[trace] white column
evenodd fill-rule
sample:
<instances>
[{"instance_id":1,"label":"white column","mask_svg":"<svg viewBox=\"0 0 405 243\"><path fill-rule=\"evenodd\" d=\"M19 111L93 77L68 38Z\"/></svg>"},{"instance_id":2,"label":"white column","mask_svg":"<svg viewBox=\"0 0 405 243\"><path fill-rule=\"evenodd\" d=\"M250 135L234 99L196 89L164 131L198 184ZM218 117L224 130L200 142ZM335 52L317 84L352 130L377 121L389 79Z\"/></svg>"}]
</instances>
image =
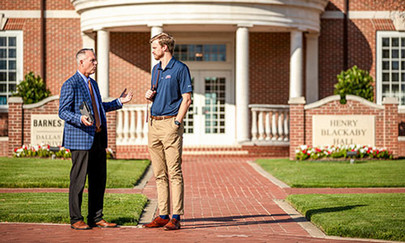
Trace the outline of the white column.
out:
<instances>
[{"instance_id":1,"label":"white column","mask_svg":"<svg viewBox=\"0 0 405 243\"><path fill-rule=\"evenodd\" d=\"M248 109L249 101L249 33L248 26L238 26L236 33L236 121L237 141L240 142L249 141L249 107Z\"/></svg>"},{"instance_id":2,"label":"white column","mask_svg":"<svg viewBox=\"0 0 405 243\"><path fill-rule=\"evenodd\" d=\"M83 32L81 33L82 39L82 48L90 48L96 51L95 44L95 34L94 32L89 34ZM92 77L90 78L96 79L95 74L93 74L89 76Z\"/></svg>"},{"instance_id":3,"label":"white column","mask_svg":"<svg viewBox=\"0 0 405 243\"><path fill-rule=\"evenodd\" d=\"M151 27L151 38L158 34L163 32L163 28L162 25L151 25L148 27ZM151 53L151 71L153 67L153 66L157 64L158 62L153 56L152 51Z\"/></svg>"},{"instance_id":4,"label":"white column","mask_svg":"<svg viewBox=\"0 0 405 243\"><path fill-rule=\"evenodd\" d=\"M93 48L91 49L95 50L95 37L94 33L89 33L91 34L83 33L83 32L81 33L82 39L82 47L85 48Z\"/></svg>"},{"instance_id":5,"label":"white column","mask_svg":"<svg viewBox=\"0 0 405 243\"><path fill-rule=\"evenodd\" d=\"M306 92L305 96L308 103L312 103L319 100L319 93L318 70L318 41L319 33L310 33L306 35L306 88Z\"/></svg>"},{"instance_id":6,"label":"white column","mask_svg":"<svg viewBox=\"0 0 405 243\"><path fill-rule=\"evenodd\" d=\"M303 43L303 32L299 31L291 31L290 54L290 98L297 97L302 97L303 77L303 49L302 51Z\"/></svg>"},{"instance_id":7,"label":"white column","mask_svg":"<svg viewBox=\"0 0 405 243\"><path fill-rule=\"evenodd\" d=\"M106 98L109 97L109 41L110 43L109 36L109 31L107 30L102 29L97 31L97 59L98 63L97 70L97 80L102 98Z\"/></svg>"}]
</instances>

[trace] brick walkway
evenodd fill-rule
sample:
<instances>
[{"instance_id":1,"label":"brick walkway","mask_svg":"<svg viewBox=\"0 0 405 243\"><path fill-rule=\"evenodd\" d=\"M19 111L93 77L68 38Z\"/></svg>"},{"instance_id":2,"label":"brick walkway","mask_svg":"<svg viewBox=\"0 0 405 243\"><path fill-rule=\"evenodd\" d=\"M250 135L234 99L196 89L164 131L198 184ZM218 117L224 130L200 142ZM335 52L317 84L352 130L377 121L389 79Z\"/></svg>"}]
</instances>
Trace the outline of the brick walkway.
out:
<instances>
[{"instance_id":1,"label":"brick walkway","mask_svg":"<svg viewBox=\"0 0 405 243\"><path fill-rule=\"evenodd\" d=\"M293 216L287 213L275 203L277 199L283 199L290 193L309 193L312 189L302 189L280 188L261 175L251 166L246 162L247 158L199 158L193 159L188 157L183 164L185 179L185 214L182 220L182 230L171 232L166 232L161 229L145 229L134 227L122 227L114 229L96 229L85 231L74 231L67 225L43 224L0 224L0 242L93 242L97 241L130 242L229 242L233 241L256 242L365 242L358 239L346 239L334 237L313 237L299 224L305 219L297 215ZM153 177L144 189L111 189L106 191L112 193L143 193L151 199L156 199L156 186ZM9 192L67 192L67 189L0 189L0 193ZM313 189L323 193L343 193L343 190ZM395 192L405 192L405 188L395 189ZM383 190L374 190L369 192L386 192ZM358 189L367 193L367 189ZM352 194L356 189L350 189Z\"/></svg>"}]
</instances>

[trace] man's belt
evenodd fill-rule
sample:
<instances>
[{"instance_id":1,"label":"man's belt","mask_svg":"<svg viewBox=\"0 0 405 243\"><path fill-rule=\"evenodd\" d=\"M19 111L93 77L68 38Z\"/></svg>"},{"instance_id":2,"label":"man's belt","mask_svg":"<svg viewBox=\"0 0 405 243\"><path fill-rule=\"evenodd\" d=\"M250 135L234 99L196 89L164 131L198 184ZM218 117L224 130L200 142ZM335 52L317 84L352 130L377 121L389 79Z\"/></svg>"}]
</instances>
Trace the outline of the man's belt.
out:
<instances>
[{"instance_id":1,"label":"man's belt","mask_svg":"<svg viewBox=\"0 0 405 243\"><path fill-rule=\"evenodd\" d=\"M173 116L151 116L150 115L151 119L158 120L162 120L169 119L177 116L175 115L171 115Z\"/></svg>"}]
</instances>

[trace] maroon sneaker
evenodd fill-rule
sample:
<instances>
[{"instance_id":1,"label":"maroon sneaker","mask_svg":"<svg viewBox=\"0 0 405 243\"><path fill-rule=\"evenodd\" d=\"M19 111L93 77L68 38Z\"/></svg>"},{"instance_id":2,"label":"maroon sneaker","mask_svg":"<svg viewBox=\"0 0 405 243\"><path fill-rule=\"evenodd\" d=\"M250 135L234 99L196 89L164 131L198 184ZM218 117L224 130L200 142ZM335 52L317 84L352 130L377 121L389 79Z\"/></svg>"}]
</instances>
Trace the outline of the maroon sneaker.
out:
<instances>
[{"instance_id":1,"label":"maroon sneaker","mask_svg":"<svg viewBox=\"0 0 405 243\"><path fill-rule=\"evenodd\" d=\"M153 228L162 227L166 225L170 220L169 218L167 219L163 219L159 216L155 218L151 223L143 225L143 228Z\"/></svg>"},{"instance_id":2,"label":"maroon sneaker","mask_svg":"<svg viewBox=\"0 0 405 243\"><path fill-rule=\"evenodd\" d=\"M164 226L164 230L176 230L180 229L181 225L180 227L180 221L176 219L172 218L169 223L168 223Z\"/></svg>"}]
</instances>

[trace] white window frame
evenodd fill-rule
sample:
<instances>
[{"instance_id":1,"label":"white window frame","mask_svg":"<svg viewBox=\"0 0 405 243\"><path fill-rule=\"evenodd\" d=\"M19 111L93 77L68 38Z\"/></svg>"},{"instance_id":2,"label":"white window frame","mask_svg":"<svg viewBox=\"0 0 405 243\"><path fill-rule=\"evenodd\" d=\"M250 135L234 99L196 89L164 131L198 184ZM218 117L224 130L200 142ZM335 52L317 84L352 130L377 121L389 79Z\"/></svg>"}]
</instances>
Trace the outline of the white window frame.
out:
<instances>
[{"instance_id":1,"label":"white window frame","mask_svg":"<svg viewBox=\"0 0 405 243\"><path fill-rule=\"evenodd\" d=\"M388 37L393 38L391 37L405 38L405 32L391 31L377 31L376 50L376 96L377 104L382 104L382 39ZM399 73L399 87L401 88L402 81L401 80L401 71L405 71L405 67L401 67L401 61L405 61L405 59L401 57L401 51L399 54L399 66L400 64ZM399 106L401 107L405 107L405 105L401 105L401 100L399 100ZM405 95L405 91L404 90L402 95ZM401 50L401 45L399 45L399 49Z\"/></svg>"},{"instance_id":2,"label":"white window frame","mask_svg":"<svg viewBox=\"0 0 405 243\"><path fill-rule=\"evenodd\" d=\"M16 37L16 47L17 51L16 62L17 67L16 68L16 85L18 85L23 79L23 31L15 30L6 30L4 31L0 31L0 36L3 37ZM0 105L0 109L4 109L8 108L8 101L6 105ZM10 96L11 94L10 92L9 95L7 99L7 101Z\"/></svg>"}]
</instances>

